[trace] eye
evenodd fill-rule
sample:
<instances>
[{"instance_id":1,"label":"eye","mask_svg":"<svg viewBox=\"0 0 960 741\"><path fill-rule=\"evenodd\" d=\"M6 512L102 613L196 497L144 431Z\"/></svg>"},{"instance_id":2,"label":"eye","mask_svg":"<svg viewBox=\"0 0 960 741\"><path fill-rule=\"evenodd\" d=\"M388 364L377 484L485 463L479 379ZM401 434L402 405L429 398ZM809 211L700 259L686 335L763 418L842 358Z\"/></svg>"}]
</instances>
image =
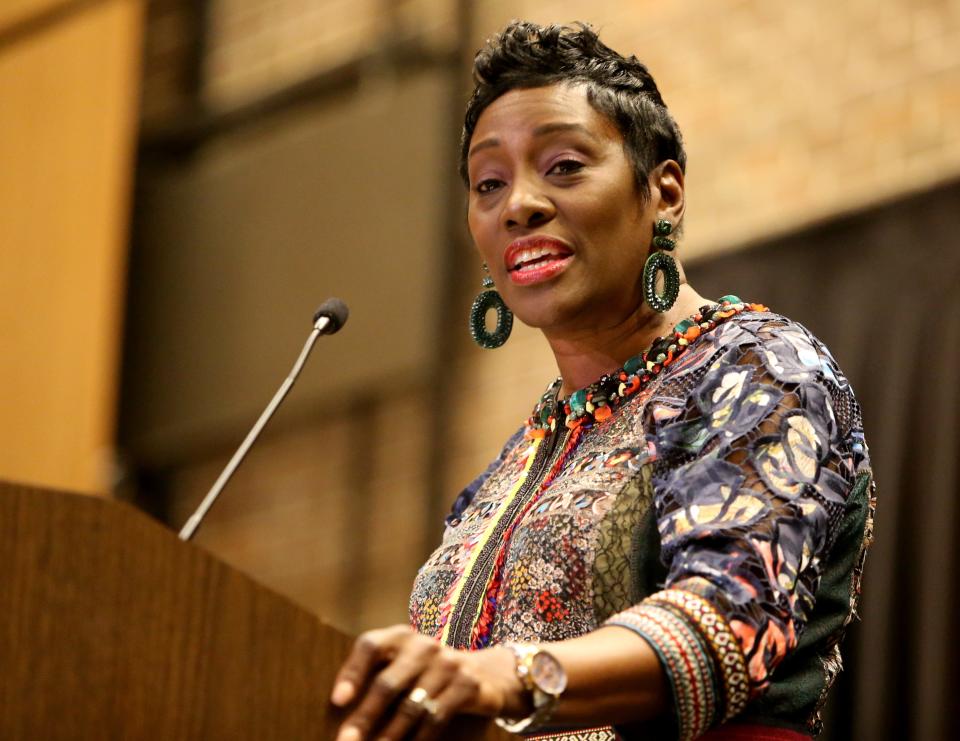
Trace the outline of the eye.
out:
<instances>
[{"instance_id":1,"label":"eye","mask_svg":"<svg viewBox=\"0 0 960 741\"><path fill-rule=\"evenodd\" d=\"M502 181L491 178L482 180L476 184L475 189L477 193L482 194L491 192L502 185Z\"/></svg>"},{"instance_id":2,"label":"eye","mask_svg":"<svg viewBox=\"0 0 960 741\"><path fill-rule=\"evenodd\" d=\"M583 163L577 160L567 158L558 161L548 170L548 174L570 175L578 172L583 169L584 165Z\"/></svg>"}]
</instances>

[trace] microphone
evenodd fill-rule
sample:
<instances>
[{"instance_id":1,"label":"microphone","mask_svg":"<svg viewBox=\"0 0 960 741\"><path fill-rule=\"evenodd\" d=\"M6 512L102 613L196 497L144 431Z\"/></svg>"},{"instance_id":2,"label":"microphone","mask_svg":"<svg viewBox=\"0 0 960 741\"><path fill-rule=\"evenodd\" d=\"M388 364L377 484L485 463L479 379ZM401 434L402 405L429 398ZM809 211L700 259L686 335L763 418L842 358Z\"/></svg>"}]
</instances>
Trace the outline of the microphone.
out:
<instances>
[{"instance_id":1,"label":"microphone","mask_svg":"<svg viewBox=\"0 0 960 741\"><path fill-rule=\"evenodd\" d=\"M333 334L340 330L345 323L349 315L349 310L345 303L338 298L329 298L317 310L313 315L314 326L322 334Z\"/></svg>"},{"instance_id":2,"label":"microphone","mask_svg":"<svg viewBox=\"0 0 960 741\"><path fill-rule=\"evenodd\" d=\"M286 396L299 375L320 334L334 334L342 328L348 318L349 310L345 303L337 298L329 298L318 308L313 317L313 328L304 346L291 371L205 497L199 506L180 531L178 537L184 541L190 541L207 513L266 425Z\"/></svg>"}]
</instances>

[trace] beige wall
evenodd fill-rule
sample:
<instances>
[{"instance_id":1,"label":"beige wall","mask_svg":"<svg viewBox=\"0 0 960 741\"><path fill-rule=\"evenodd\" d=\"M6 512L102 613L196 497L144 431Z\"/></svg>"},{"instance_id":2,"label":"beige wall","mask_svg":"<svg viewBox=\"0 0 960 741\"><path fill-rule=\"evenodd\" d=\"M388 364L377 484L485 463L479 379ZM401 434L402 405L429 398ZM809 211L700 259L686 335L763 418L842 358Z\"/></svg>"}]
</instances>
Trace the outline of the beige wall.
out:
<instances>
[{"instance_id":1,"label":"beige wall","mask_svg":"<svg viewBox=\"0 0 960 741\"><path fill-rule=\"evenodd\" d=\"M266 89L294 82L321 69L334 67L357 56L373 53L385 43L396 43L413 37L428 48L447 48L455 42L455 3L448 0L334 0L306 3L300 0L211 0L210 15L212 35L206 67L208 104L214 108L229 107L258 96Z\"/></svg>"},{"instance_id":2,"label":"beige wall","mask_svg":"<svg viewBox=\"0 0 960 741\"><path fill-rule=\"evenodd\" d=\"M0 477L90 492L105 491L113 432L123 268L135 124L142 4L133 0L107 0L70 11L0 46L0 362ZM19 1L0 12L0 22L24 21L53 4Z\"/></svg>"},{"instance_id":3,"label":"beige wall","mask_svg":"<svg viewBox=\"0 0 960 741\"><path fill-rule=\"evenodd\" d=\"M713 253L945 180L960 171L960 0L808 0L800 3L751 0L486 0L471 3L477 45L513 17L545 22L588 21L598 28L604 41L620 52L635 54L650 67L685 136L689 158L689 217L684 248L688 258ZM209 106L227 107L369 51L386 42L417 35L427 47L450 45L454 40L455 3L450 0L336 0L307 4L294 0L211 0L211 39L205 92Z\"/></svg>"}]
</instances>

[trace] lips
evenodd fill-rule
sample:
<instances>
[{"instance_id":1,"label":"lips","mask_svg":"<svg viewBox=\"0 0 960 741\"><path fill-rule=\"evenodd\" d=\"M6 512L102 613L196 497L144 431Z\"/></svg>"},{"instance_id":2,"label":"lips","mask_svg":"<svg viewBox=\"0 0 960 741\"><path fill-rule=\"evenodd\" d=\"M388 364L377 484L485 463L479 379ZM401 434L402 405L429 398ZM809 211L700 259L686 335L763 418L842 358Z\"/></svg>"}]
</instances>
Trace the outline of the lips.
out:
<instances>
[{"instance_id":1,"label":"lips","mask_svg":"<svg viewBox=\"0 0 960 741\"><path fill-rule=\"evenodd\" d=\"M563 242L553 238L541 236L534 236L516 240L510 244L504 254L504 263L512 282L522 285L528 285L548 280L563 271L572 259L573 250Z\"/></svg>"}]
</instances>

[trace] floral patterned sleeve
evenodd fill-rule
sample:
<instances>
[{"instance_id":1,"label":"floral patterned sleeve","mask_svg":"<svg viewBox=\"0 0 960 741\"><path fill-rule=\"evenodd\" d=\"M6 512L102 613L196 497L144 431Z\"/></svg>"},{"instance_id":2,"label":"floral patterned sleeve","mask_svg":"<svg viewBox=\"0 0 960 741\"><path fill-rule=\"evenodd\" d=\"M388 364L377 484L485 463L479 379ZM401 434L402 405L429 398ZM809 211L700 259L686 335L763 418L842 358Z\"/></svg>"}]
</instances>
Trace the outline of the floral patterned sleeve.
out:
<instances>
[{"instance_id":1,"label":"floral patterned sleeve","mask_svg":"<svg viewBox=\"0 0 960 741\"><path fill-rule=\"evenodd\" d=\"M849 386L826 349L800 326L775 315L765 314L721 327L712 338L711 360L672 379L672 389L651 402L648 439L656 453L653 482L662 558L669 571L664 589L607 621L637 631L656 649L671 683L681 738L695 738L711 726L733 717L768 687L771 673L795 646L811 612L824 560L828 558L857 475L867 464L859 411Z\"/></svg>"}]
</instances>

